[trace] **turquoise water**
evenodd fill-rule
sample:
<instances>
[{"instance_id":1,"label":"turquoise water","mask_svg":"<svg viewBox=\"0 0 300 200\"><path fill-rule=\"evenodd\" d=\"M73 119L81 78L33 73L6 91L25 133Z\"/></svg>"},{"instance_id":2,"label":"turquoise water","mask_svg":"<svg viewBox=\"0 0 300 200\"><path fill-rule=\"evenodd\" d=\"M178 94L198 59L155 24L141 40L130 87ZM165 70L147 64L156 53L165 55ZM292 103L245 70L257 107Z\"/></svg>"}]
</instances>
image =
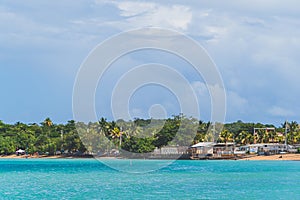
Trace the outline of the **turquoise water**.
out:
<instances>
[{"instance_id":1,"label":"turquoise water","mask_svg":"<svg viewBox=\"0 0 300 200\"><path fill-rule=\"evenodd\" d=\"M25 159L16 160L2 159L0 162L0 199L300 199L300 162L290 161L177 161L166 167L149 173L136 174L121 172L110 168L96 160L90 159L60 159L56 160L44 159ZM142 161L133 161L135 162L146 163L158 161ZM112 162L125 162L121 160L113 160Z\"/></svg>"}]
</instances>

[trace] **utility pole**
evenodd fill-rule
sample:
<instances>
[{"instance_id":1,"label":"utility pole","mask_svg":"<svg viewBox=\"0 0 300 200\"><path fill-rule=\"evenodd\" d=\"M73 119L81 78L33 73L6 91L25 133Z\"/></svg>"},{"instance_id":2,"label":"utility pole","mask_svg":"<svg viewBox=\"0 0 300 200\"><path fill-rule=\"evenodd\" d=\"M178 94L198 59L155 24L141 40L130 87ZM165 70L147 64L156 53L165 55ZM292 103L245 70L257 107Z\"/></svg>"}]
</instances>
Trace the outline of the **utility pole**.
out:
<instances>
[{"instance_id":1,"label":"utility pole","mask_svg":"<svg viewBox=\"0 0 300 200\"><path fill-rule=\"evenodd\" d=\"M214 121L213 126L213 131L212 129L213 133L213 140L212 138L213 141L211 142L216 142L215 139L216 135L215 137L216 133L216 131L215 127L216 123Z\"/></svg>"},{"instance_id":2,"label":"utility pole","mask_svg":"<svg viewBox=\"0 0 300 200\"><path fill-rule=\"evenodd\" d=\"M122 141L122 137L123 131L122 127L120 127L120 132L119 143L119 147L121 150Z\"/></svg>"},{"instance_id":3,"label":"utility pole","mask_svg":"<svg viewBox=\"0 0 300 200\"><path fill-rule=\"evenodd\" d=\"M285 144L286 152L288 150L287 139L287 121L286 119L285 126Z\"/></svg>"},{"instance_id":4,"label":"utility pole","mask_svg":"<svg viewBox=\"0 0 300 200\"><path fill-rule=\"evenodd\" d=\"M63 152L62 153L63 150L63 135L64 133L62 129L61 131L61 149L60 150L62 154Z\"/></svg>"}]
</instances>

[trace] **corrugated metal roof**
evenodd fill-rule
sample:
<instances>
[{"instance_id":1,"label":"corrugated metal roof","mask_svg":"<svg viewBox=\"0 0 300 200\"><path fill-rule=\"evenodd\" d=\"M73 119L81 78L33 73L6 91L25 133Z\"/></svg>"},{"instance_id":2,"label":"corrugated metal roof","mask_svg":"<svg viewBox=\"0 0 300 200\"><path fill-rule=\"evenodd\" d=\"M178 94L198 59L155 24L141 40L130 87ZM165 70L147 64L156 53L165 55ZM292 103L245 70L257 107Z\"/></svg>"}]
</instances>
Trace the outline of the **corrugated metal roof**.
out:
<instances>
[{"instance_id":1,"label":"corrugated metal roof","mask_svg":"<svg viewBox=\"0 0 300 200\"><path fill-rule=\"evenodd\" d=\"M190 147L193 147L191 148L202 147L209 147L214 145L217 143L211 142L200 142L196 144Z\"/></svg>"}]
</instances>

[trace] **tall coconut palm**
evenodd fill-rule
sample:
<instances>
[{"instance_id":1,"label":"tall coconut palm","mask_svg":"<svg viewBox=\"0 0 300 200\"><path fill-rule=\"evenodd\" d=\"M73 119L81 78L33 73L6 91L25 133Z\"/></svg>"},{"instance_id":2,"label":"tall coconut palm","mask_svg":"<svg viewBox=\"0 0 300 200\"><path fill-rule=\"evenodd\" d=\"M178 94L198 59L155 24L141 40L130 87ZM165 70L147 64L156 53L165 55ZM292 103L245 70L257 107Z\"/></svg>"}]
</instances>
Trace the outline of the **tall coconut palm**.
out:
<instances>
[{"instance_id":1,"label":"tall coconut palm","mask_svg":"<svg viewBox=\"0 0 300 200\"><path fill-rule=\"evenodd\" d=\"M51 142L50 137L50 127L52 127L53 123L50 118L46 118L44 121L44 122L41 123L44 128L44 129L46 133L47 140L47 144L48 148L47 149L49 153L50 151L50 146Z\"/></svg>"},{"instance_id":2,"label":"tall coconut palm","mask_svg":"<svg viewBox=\"0 0 300 200\"><path fill-rule=\"evenodd\" d=\"M53 123L50 118L46 118L43 123L44 125L49 127L53 125Z\"/></svg>"},{"instance_id":3,"label":"tall coconut palm","mask_svg":"<svg viewBox=\"0 0 300 200\"><path fill-rule=\"evenodd\" d=\"M290 124L290 131L288 135L289 135L289 140L291 144L294 144L296 141L295 135L296 137L297 133L298 129L299 131L299 126L297 122L296 121L292 121Z\"/></svg>"},{"instance_id":4,"label":"tall coconut palm","mask_svg":"<svg viewBox=\"0 0 300 200\"><path fill-rule=\"evenodd\" d=\"M219 137L223 143L224 142L226 144L228 143L226 142L233 141L233 134L231 133L226 129L225 129L220 133Z\"/></svg>"},{"instance_id":5,"label":"tall coconut palm","mask_svg":"<svg viewBox=\"0 0 300 200\"><path fill-rule=\"evenodd\" d=\"M253 135L250 133L246 131L241 131L238 136L238 138L237 138L240 143L244 145L249 144L253 142Z\"/></svg>"},{"instance_id":6,"label":"tall coconut palm","mask_svg":"<svg viewBox=\"0 0 300 200\"><path fill-rule=\"evenodd\" d=\"M116 122L113 121L110 123L105 120L107 119L101 118L99 122L101 129L102 129L106 136L112 140L118 140L119 142L119 147L121 146L122 140L122 133L120 129L117 125Z\"/></svg>"},{"instance_id":7,"label":"tall coconut palm","mask_svg":"<svg viewBox=\"0 0 300 200\"><path fill-rule=\"evenodd\" d=\"M278 138L277 135L276 131L270 131L269 134L269 138L273 144L275 141L277 141Z\"/></svg>"}]
</instances>

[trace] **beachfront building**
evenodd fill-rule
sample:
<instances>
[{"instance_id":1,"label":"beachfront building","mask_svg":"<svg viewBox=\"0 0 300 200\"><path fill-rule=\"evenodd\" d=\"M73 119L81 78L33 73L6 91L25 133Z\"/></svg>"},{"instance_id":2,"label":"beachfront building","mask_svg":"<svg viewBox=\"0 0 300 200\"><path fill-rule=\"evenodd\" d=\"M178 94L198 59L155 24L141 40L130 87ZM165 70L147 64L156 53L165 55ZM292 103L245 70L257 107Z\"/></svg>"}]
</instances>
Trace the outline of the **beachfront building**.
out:
<instances>
[{"instance_id":1,"label":"beachfront building","mask_svg":"<svg viewBox=\"0 0 300 200\"><path fill-rule=\"evenodd\" d=\"M234 156L234 151L235 147L234 143L216 143L218 144L214 145L213 150L213 156L216 158L233 158Z\"/></svg>"},{"instance_id":2,"label":"beachfront building","mask_svg":"<svg viewBox=\"0 0 300 200\"><path fill-rule=\"evenodd\" d=\"M235 147L234 151L234 155L237 156L244 156L249 153L249 146L245 145L241 146Z\"/></svg>"},{"instance_id":3,"label":"beachfront building","mask_svg":"<svg viewBox=\"0 0 300 200\"><path fill-rule=\"evenodd\" d=\"M189 159L188 146L165 146L160 148L155 148L155 149L151 154L150 152L149 158L156 159Z\"/></svg>"},{"instance_id":4,"label":"beachfront building","mask_svg":"<svg viewBox=\"0 0 300 200\"><path fill-rule=\"evenodd\" d=\"M274 143L262 143L260 144L252 144L248 145L249 147L249 152L250 154L267 155L271 155L278 154L286 150L286 148L284 144Z\"/></svg>"},{"instance_id":5,"label":"beachfront building","mask_svg":"<svg viewBox=\"0 0 300 200\"><path fill-rule=\"evenodd\" d=\"M26 151L21 149L19 149L15 152L17 156L21 155L25 155Z\"/></svg>"},{"instance_id":6,"label":"beachfront building","mask_svg":"<svg viewBox=\"0 0 300 200\"><path fill-rule=\"evenodd\" d=\"M191 159L210 159L208 158L220 159L233 158L234 156L234 143L223 143L205 142L201 142L191 146L190 149Z\"/></svg>"},{"instance_id":7,"label":"beachfront building","mask_svg":"<svg viewBox=\"0 0 300 200\"><path fill-rule=\"evenodd\" d=\"M287 145L278 143L268 143L252 144L241 146L237 146L233 143L223 143L205 142L201 142L191 146L189 149L190 158L193 159L231 159L246 156L247 154L268 155L272 155L286 153L296 153L298 149L296 146Z\"/></svg>"},{"instance_id":8,"label":"beachfront building","mask_svg":"<svg viewBox=\"0 0 300 200\"><path fill-rule=\"evenodd\" d=\"M188 147L184 146L164 146L166 147L156 148L155 149L153 153L155 155L175 155L186 154L187 152Z\"/></svg>"},{"instance_id":9,"label":"beachfront building","mask_svg":"<svg viewBox=\"0 0 300 200\"><path fill-rule=\"evenodd\" d=\"M189 152L190 150L191 158L192 159L205 159L213 156L213 148L216 143L212 142L201 142L191 146Z\"/></svg>"}]
</instances>

